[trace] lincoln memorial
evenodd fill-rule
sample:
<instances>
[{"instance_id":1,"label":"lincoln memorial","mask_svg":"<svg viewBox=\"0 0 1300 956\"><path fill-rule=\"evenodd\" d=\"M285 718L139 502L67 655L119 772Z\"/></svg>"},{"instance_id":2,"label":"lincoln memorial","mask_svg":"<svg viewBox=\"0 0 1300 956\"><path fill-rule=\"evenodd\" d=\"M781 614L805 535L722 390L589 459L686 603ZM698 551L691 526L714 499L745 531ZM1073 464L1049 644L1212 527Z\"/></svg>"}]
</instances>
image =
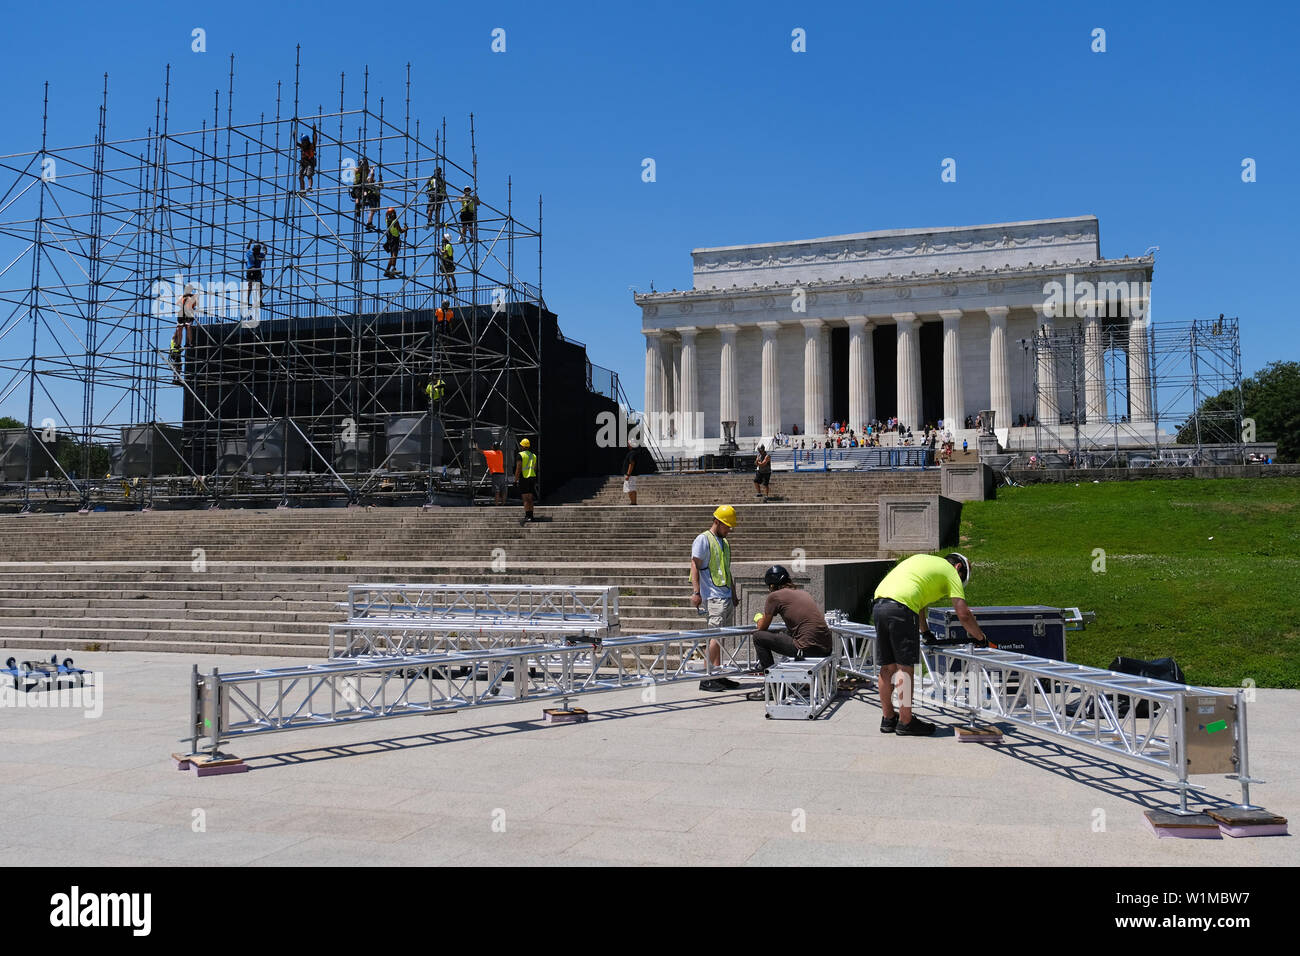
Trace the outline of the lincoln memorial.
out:
<instances>
[{"instance_id":1,"label":"lincoln memorial","mask_svg":"<svg viewBox=\"0 0 1300 956\"><path fill-rule=\"evenodd\" d=\"M1101 257L1098 219L1086 216L969 226L879 231L812 239L693 250L693 289L635 294L646 342L645 410L653 439L666 453L695 454L717 450L724 422L735 421L738 443L747 449L778 432L820 435L827 421L846 422L859 432L867 422L895 417L915 429L942 421L960 437L967 417L991 408L1002 444L1013 445L1017 422L1150 422L1151 374L1147 345L1152 256ZM1077 355L1037 347L1065 328L1077 330Z\"/></svg>"}]
</instances>

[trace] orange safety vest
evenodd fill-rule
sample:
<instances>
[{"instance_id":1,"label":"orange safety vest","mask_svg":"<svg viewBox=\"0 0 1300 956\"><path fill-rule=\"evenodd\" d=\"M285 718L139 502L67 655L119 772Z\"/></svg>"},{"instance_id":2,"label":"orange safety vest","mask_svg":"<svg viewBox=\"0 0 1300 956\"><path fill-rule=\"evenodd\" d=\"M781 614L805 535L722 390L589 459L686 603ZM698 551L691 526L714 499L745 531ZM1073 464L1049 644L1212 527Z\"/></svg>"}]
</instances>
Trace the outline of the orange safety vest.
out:
<instances>
[{"instance_id":1,"label":"orange safety vest","mask_svg":"<svg viewBox=\"0 0 1300 956\"><path fill-rule=\"evenodd\" d=\"M452 321L454 314L453 310L449 309L445 310L439 307L435 312L436 321L441 322L445 321L448 322Z\"/></svg>"},{"instance_id":2,"label":"orange safety vest","mask_svg":"<svg viewBox=\"0 0 1300 956\"><path fill-rule=\"evenodd\" d=\"M494 474L504 474L503 452L499 450L486 450L482 452L487 464L490 472Z\"/></svg>"}]
</instances>

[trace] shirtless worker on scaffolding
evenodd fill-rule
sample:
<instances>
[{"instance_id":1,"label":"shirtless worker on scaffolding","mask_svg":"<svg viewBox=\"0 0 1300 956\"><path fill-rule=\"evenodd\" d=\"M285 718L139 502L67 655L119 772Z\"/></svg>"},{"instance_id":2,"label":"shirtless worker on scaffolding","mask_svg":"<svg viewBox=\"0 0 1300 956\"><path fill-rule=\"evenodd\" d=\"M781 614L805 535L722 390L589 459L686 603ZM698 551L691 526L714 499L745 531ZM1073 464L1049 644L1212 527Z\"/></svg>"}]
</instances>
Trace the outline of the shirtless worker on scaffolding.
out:
<instances>
[{"instance_id":1,"label":"shirtless worker on scaffolding","mask_svg":"<svg viewBox=\"0 0 1300 956\"><path fill-rule=\"evenodd\" d=\"M168 361L174 373L174 385L182 385L181 377L184 369L184 358L193 340L193 326L198 308L198 298L196 288L193 283L187 283L177 305L177 325L169 346Z\"/></svg>"}]
</instances>

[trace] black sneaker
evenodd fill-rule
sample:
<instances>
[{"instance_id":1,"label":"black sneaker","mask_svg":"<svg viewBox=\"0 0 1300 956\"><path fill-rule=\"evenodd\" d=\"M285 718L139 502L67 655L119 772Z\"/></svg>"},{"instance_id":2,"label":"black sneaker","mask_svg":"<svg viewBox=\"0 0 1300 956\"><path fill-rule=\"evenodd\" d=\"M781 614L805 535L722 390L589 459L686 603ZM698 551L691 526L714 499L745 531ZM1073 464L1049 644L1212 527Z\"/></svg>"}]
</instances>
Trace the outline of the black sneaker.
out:
<instances>
[{"instance_id":1,"label":"black sneaker","mask_svg":"<svg viewBox=\"0 0 1300 956\"><path fill-rule=\"evenodd\" d=\"M901 736L930 736L935 732L936 728L935 724L928 722L914 716L910 722L905 724L900 722L896 725L895 734Z\"/></svg>"},{"instance_id":2,"label":"black sneaker","mask_svg":"<svg viewBox=\"0 0 1300 956\"><path fill-rule=\"evenodd\" d=\"M896 716L891 718L887 718L882 716L880 726L880 732L883 734L890 734L895 733L900 719Z\"/></svg>"},{"instance_id":3,"label":"black sneaker","mask_svg":"<svg viewBox=\"0 0 1300 956\"><path fill-rule=\"evenodd\" d=\"M737 689L741 686L739 683L731 679L723 677L716 680L716 682L726 689Z\"/></svg>"},{"instance_id":4,"label":"black sneaker","mask_svg":"<svg viewBox=\"0 0 1300 956\"><path fill-rule=\"evenodd\" d=\"M699 690L709 692L723 692L728 689L718 680L714 679L707 679L700 682Z\"/></svg>"}]
</instances>

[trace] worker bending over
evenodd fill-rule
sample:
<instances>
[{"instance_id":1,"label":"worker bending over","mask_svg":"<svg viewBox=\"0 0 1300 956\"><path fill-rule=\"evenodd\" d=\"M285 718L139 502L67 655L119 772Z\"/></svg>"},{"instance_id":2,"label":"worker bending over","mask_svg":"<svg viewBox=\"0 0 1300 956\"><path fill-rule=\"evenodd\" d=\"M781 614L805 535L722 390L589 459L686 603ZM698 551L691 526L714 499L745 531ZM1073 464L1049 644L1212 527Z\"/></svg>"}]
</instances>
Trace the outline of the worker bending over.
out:
<instances>
[{"instance_id":1,"label":"worker bending over","mask_svg":"<svg viewBox=\"0 0 1300 956\"><path fill-rule=\"evenodd\" d=\"M923 554L911 556L895 566L876 588L873 621L877 634L878 662L881 666L879 684L882 707L881 732L907 736L927 736L935 733L935 724L913 717L911 701L915 665L919 662L920 635L929 633L926 624L926 607L949 597L961 623L978 643L987 643L987 639L964 599L964 587L970 576L970 562L958 552L944 558ZM900 683L900 705L896 713L892 700L894 684Z\"/></svg>"}]
</instances>

